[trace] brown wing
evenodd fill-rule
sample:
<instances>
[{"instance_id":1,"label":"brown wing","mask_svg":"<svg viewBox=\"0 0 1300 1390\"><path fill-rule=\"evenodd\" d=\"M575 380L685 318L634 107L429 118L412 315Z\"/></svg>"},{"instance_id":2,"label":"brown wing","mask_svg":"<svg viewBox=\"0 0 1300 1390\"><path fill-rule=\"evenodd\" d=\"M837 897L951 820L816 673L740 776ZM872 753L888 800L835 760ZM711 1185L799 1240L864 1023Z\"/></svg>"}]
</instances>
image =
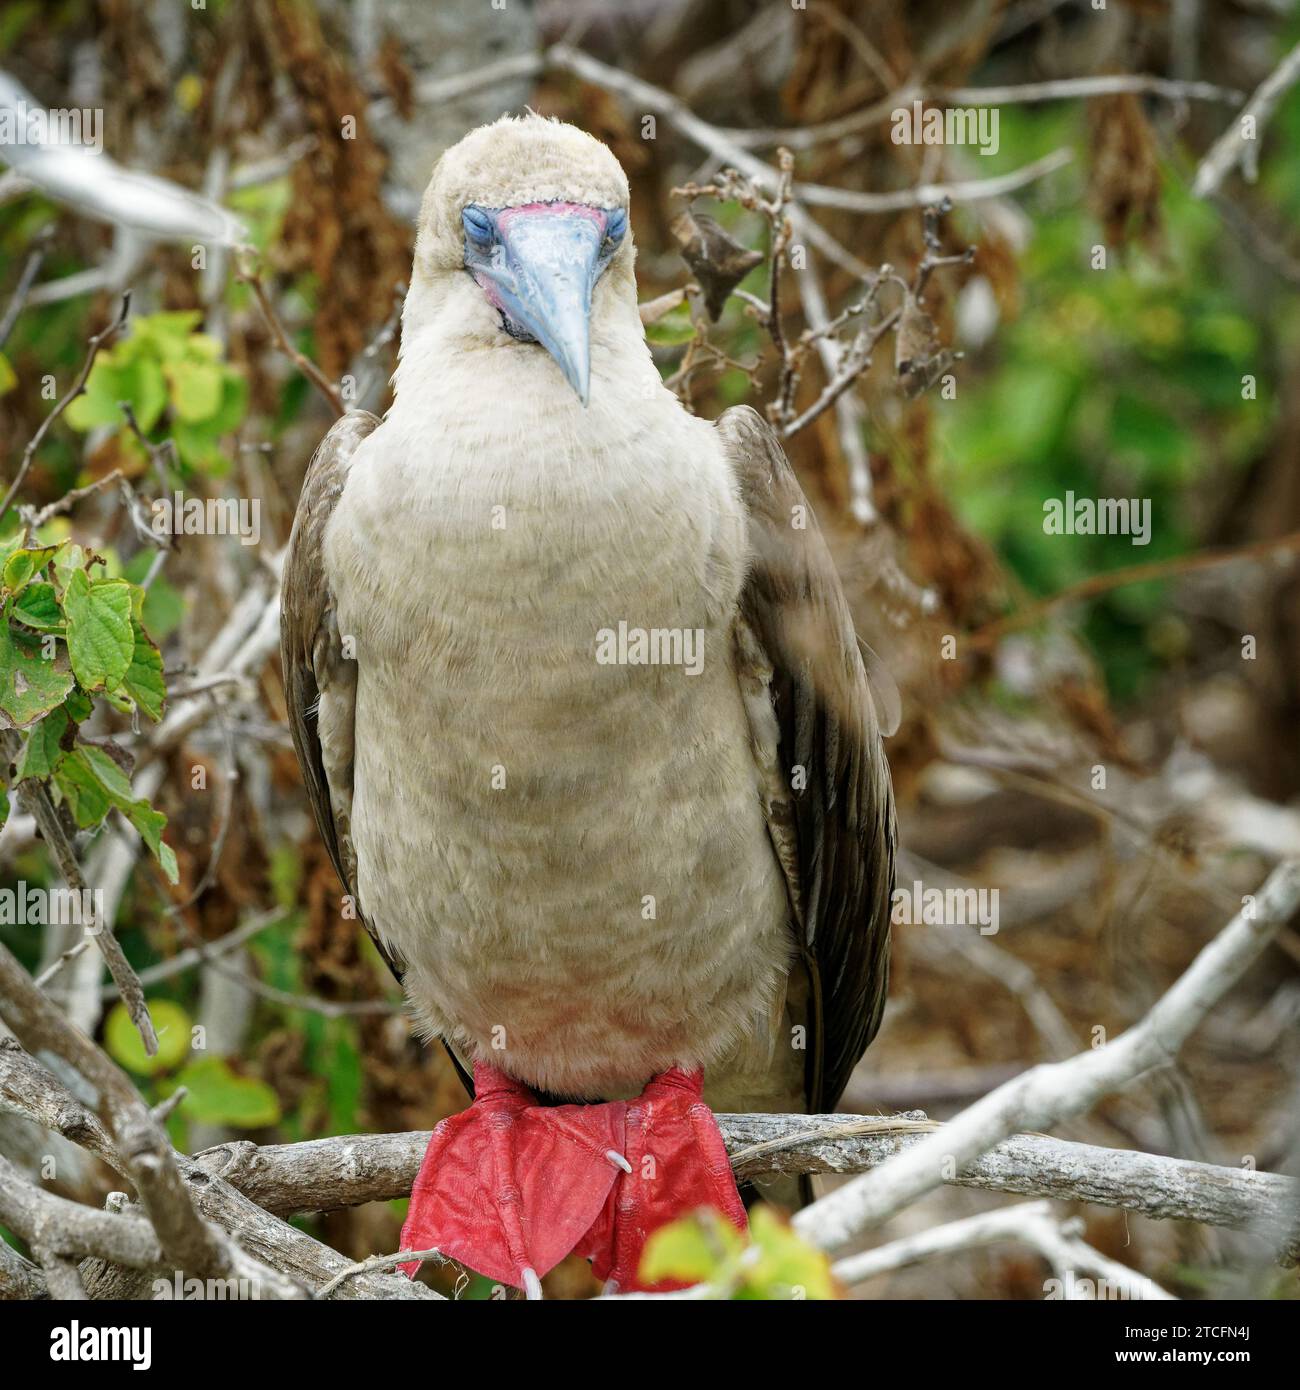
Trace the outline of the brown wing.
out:
<instances>
[{"instance_id":1,"label":"brown wing","mask_svg":"<svg viewBox=\"0 0 1300 1390\"><path fill-rule=\"evenodd\" d=\"M359 411L338 419L318 447L304 479L284 566L281 607L281 651L290 729L317 825L344 889L356 900L356 868L350 833L353 779L354 704L357 664L344 656L335 618L334 600L324 568L323 549L325 529L342 493L356 448L380 423L375 414ZM366 922L366 928L386 962L400 981L401 967Z\"/></svg>"},{"instance_id":2,"label":"brown wing","mask_svg":"<svg viewBox=\"0 0 1300 1390\"><path fill-rule=\"evenodd\" d=\"M752 559L741 607L738 653L747 702L764 683L775 719L776 741L767 807L769 831L788 884L800 949L810 986L809 1049L806 1090L811 1111L832 1110L880 1023L888 982L890 912L896 841L892 788L876 710L849 608L824 540L775 432L751 408L739 406L724 413L717 425L747 508ZM755 727L756 750L763 736Z\"/></svg>"}]
</instances>

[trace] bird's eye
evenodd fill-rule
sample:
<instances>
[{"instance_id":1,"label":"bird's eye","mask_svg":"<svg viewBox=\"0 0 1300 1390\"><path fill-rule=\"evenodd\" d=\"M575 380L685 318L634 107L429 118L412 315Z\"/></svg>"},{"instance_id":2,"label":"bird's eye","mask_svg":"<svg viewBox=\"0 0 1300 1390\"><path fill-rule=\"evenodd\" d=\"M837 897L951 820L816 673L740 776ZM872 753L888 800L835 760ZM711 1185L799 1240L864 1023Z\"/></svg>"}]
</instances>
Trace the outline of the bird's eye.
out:
<instances>
[{"instance_id":1,"label":"bird's eye","mask_svg":"<svg viewBox=\"0 0 1300 1390\"><path fill-rule=\"evenodd\" d=\"M485 246L493 241L494 229L492 221L486 213L477 207L469 206L462 211L462 220L466 233L477 245Z\"/></svg>"},{"instance_id":2,"label":"bird's eye","mask_svg":"<svg viewBox=\"0 0 1300 1390\"><path fill-rule=\"evenodd\" d=\"M615 246L621 241L626 231L627 221L626 212L622 209L617 209L610 214L606 229L606 241L608 245Z\"/></svg>"}]
</instances>

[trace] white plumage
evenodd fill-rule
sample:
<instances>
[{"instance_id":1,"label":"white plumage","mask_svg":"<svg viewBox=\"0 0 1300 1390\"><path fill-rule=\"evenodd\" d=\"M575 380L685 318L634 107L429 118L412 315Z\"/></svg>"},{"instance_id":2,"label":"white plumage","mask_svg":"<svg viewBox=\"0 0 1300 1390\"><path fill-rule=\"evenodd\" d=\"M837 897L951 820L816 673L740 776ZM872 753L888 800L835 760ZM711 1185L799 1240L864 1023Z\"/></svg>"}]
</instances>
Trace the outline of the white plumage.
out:
<instances>
[{"instance_id":1,"label":"white plumage","mask_svg":"<svg viewBox=\"0 0 1300 1390\"><path fill-rule=\"evenodd\" d=\"M417 1018L465 1059L482 1058L538 1089L585 1100L635 1094L653 1073L704 1064L709 1101L723 1109L801 1108L806 1097L807 1026L826 1042L810 1013L811 917L828 916L824 936L843 1006L857 1011L836 1051L864 1047L883 999L883 927L892 871L892 811L875 722L847 612L819 536L783 531L784 489L803 501L770 433L750 412L720 430L688 414L660 382L638 320L631 236L614 250L590 297L590 402L585 408L549 351L503 331L503 316L467 266L462 210L556 204L626 209L627 179L604 146L573 128L530 116L477 130L441 159L424 200L393 405L383 423L349 417L334 428L305 485L285 585L285 658L295 735L325 836L370 928L400 967ZM598 632L619 626L702 632L704 666L605 665L596 660ZM805 816L791 778L800 700L813 787ZM318 730L304 711L320 690ZM832 692L812 688L822 662Z\"/></svg>"}]
</instances>

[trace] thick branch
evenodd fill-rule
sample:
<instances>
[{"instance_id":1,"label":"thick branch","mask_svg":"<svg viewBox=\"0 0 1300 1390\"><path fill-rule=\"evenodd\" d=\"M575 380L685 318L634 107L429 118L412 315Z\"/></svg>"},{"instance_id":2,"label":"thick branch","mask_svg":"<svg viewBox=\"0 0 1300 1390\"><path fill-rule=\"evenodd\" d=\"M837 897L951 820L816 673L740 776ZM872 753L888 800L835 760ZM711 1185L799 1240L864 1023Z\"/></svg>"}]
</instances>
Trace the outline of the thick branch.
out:
<instances>
[{"instance_id":1,"label":"thick branch","mask_svg":"<svg viewBox=\"0 0 1300 1390\"><path fill-rule=\"evenodd\" d=\"M0 1221L32 1246L63 1257L91 1255L131 1268L150 1269L160 1265L164 1256L151 1224L141 1215L126 1213L116 1214L59 1197L34 1185L5 1159L0 1158Z\"/></svg>"},{"instance_id":2,"label":"thick branch","mask_svg":"<svg viewBox=\"0 0 1300 1390\"><path fill-rule=\"evenodd\" d=\"M0 1301L23 1301L42 1300L49 1297L48 1281L40 1268L24 1258L5 1241L0 1239Z\"/></svg>"},{"instance_id":3,"label":"thick branch","mask_svg":"<svg viewBox=\"0 0 1300 1390\"><path fill-rule=\"evenodd\" d=\"M102 1159L122 1175L129 1176L115 1150L111 1136L99 1117L57 1081L47 1069L25 1052L14 1038L0 1039L0 1109L21 1115Z\"/></svg>"},{"instance_id":4,"label":"thick branch","mask_svg":"<svg viewBox=\"0 0 1300 1390\"><path fill-rule=\"evenodd\" d=\"M1064 1141L1040 1135L1017 1135L996 1146L950 1180L953 1185L1119 1207L1157 1219L1184 1219L1237 1229L1261 1223L1283 1229L1294 1218L1300 1183L1281 1176ZM429 1140L427 1131L395 1134L337 1136L293 1144L261 1147L244 1140L222 1145L198 1154L193 1162L277 1215L329 1210L408 1195ZM766 1174L863 1173L912 1148L942 1128L915 1113L893 1117L770 1115L718 1115L718 1120L739 1180L761 1179ZM1300 1233L1295 1233L1289 1253L1300 1256Z\"/></svg>"},{"instance_id":5,"label":"thick branch","mask_svg":"<svg viewBox=\"0 0 1300 1390\"><path fill-rule=\"evenodd\" d=\"M357 1271L347 1258L259 1207L252 1200L183 1155L172 1154L194 1208L212 1227L212 1236L228 1248L231 1272L222 1278L242 1280L261 1298L304 1298L311 1289L341 1299L426 1299L439 1297L425 1286L381 1271ZM158 1241L137 1207L121 1206L117 1216L48 1195L12 1171L0 1175L0 1219L51 1256L89 1255L113 1266L105 1271L87 1266L92 1297L132 1297L137 1285L121 1277L123 1267L169 1276ZM82 1145L125 1175L126 1166L106 1130L49 1070L10 1040L0 1048L0 1105ZM71 1280L70 1271L58 1268L56 1276ZM54 1271L52 1263L43 1259L47 1277ZM126 1225L106 1226L105 1220ZM14 1280L26 1271L14 1270Z\"/></svg>"},{"instance_id":6,"label":"thick branch","mask_svg":"<svg viewBox=\"0 0 1300 1390\"><path fill-rule=\"evenodd\" d=\"M248 1274L230 1245L200 1219L190 1201L167 1136L128 1078L99 1047L68 1023L51 1001L37 988L10 951L0 945L0 1012L30 1054L45 1048L65 1059L99 1091L100 1112L109 1122L116 1149L139 1195L167 1258L178 1267L199 1274L225 1278Z\"/></svg>"}]
</instances>

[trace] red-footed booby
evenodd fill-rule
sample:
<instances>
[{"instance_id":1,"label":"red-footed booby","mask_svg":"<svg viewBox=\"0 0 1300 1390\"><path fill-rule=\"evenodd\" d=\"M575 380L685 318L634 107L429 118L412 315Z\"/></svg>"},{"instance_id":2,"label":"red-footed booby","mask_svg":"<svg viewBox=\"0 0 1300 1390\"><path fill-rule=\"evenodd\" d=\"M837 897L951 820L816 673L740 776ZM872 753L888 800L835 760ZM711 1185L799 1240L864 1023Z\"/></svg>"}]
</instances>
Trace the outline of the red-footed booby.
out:
<instances>
[{"instance_id":1,"label":"red-footed booby","mask_svg":"<svg viewBox=\"0 0 1300 1390\"><path fill-rule=\"evenodd\" d=\"M712 1110L831 1110L879 1023L886 989L895 831L890 779L861 651L829 553L774 431L745 406L711 424L690 414L659 379L639 321L626 175L605 146L576 128L532 115L478 128L440 158L422 204L391 410L343 417L322 441L305 478L284 574L282 650L292 733L319 827L357 913L401 979L418 1023L474 1075L474 1104L436 1130L412 1199L402 1248L436 1248L487 1276L539 1294L539 1277L574 1248L618 1287L633 1287L645 1238L672 1216L706 1204L745 1222Z\"/></svg>"}]
</instances>

